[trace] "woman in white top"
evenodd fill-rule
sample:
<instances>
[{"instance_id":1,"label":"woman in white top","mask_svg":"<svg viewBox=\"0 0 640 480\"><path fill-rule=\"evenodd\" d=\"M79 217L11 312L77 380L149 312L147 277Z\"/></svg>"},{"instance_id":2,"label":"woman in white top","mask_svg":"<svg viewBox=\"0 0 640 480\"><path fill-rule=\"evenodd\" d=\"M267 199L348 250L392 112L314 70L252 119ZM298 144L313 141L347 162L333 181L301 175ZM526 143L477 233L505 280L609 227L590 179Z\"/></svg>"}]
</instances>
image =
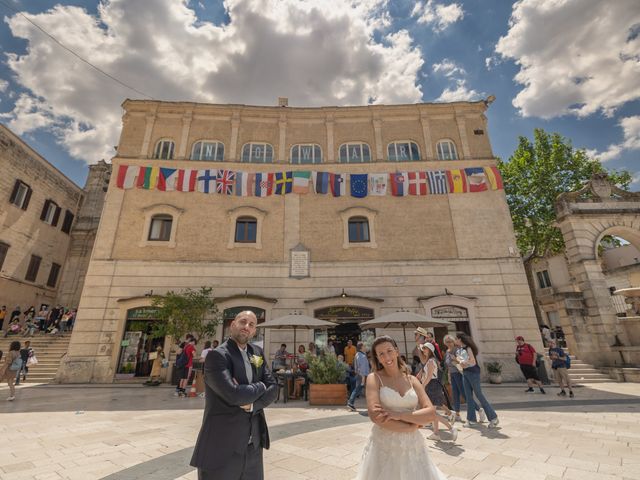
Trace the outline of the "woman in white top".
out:
<instances>
[{"instance_id":1,"label":"woman in white top","mask_svg":"<svg viewBox=\"0 0 640 480\"><path fill-rule=\"evenodd\" d=\"M445 476L430 459L424 438L418 429L423 425L433 422L435 418L435 411L421 385L415 377L407 374L395 341L391 337L383 336L375 339L372 345L372 360L373 372L368 375L366 384L369 419L374 423L368 442L365 447L357 478L359 480L446 480Z\"/></svg>"}]
</instances>

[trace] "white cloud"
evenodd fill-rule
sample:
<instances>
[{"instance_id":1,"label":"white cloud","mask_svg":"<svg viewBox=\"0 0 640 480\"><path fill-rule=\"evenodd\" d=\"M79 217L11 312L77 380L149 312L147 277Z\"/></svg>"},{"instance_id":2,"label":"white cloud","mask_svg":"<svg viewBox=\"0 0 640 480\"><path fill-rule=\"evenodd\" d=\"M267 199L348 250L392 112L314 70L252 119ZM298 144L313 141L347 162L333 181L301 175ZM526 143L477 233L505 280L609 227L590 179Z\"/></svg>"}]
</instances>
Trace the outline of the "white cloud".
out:
<instances>
[{"instance_id":1,"label":"white cloud","mask_svg":"<svg viewBox=\"0 0 640 480\"><path fill-rule=\"evenodd\" d=\"M223 26L200 21L186 0L103 0L95 17L78 7L60 5L37 15L25 14L66 45L103 70L157 99L228 103L275 105L278 96L287 96L292 106L346 105L373 103L414 103L423 98L417 78L423 62L420 50L406 31L390 32L387 0L228 0L224 3L231 22ZM16 15L7 20L13 35L28 40L26 55L7 54L7 62L17 81L27 90L18 100L13 111L2 116L16 131L25 132L44 127L53 130L62 145L74 156L90 163L112 156L121 125L121 103L126 97L136 98L140 96L104 77L46 38L22 17Z\"/></svg>"},{"instance_id":2,"label":"white cloud","mask_svg":"<svg viewBox=\"0 0 640 480\"><path fill-rule=\"evenodd\" d=\"M4 93L7 89L9 85L8 81L1 79L0 80L0 93Z\"/></svg>"},{"instance_id":3,"label":"white cloud","mask_svg":"<svg viewBox=\"0 0 640 480\"><path fill-rule=\"evenodd\" d=\"M640 116L624 117L620 120L619 124L622 128L623 132L623 141L620 143L610 145L605 151L601 152L594 150L588 150L587 154L604 162L617 158L622 152L630 150L640 150Z\"/></svg>"},{"instance_id":4,"label":"white cloud","mask_svg":"<svg viewBox=\"0 0 640 480\"><path fill-rule=\"evenodd\" d=\"M464 12L460 4L454 3L447 5L436 3L432 0L428 0L425 2L417 2L411 14L412 17L418 17L418 23L423 24L433 25L435 31L442 31L451 25L464 17Z\"/></svg>"},{"instance_id":5,"label":"white cloud","mask_svg":"<svg viewBox=\"0 0 640 480\"><path fill-rule=\"evenodd\" d=\"M466 73L465 69L460 66L453 61L446 58L441 61L443 62L433 64L432 68L434 72L443 74L444 76L449 77L456 75L464 76Z\"/></svg>"},{"instance_id":6,"label":"white cloud","mask_svg":"<svg viewBox=\"0 0 640 480\"><path fill-rule=\"evenodd\" d=\"M521 0L514 5L508 33L497 42L496 52L504 58L513 60L520 68L514 80L524 86L513 101L513 105L525 116L548 118L569 114L584 117L600 111L609 116L624 103L640 98L640 37L637 30L640 23L640 11L637 0L619 0L608 2L597 0L554 0L543 2L536 0Z\"/></svg>"},{"instance_id":7,"label":"white cloud","mask_svg":"<svg viewBox=\"0 0 640 480\"><path fill-rule=\"evenodd\" d=\"M468 101L473 101L481 99L484 95L472 89L467 88L466 84L466 80L462 79L457 80L454 88L446 88L436 100L436 102L445 102Z\"/></svg>"}]
</instances>

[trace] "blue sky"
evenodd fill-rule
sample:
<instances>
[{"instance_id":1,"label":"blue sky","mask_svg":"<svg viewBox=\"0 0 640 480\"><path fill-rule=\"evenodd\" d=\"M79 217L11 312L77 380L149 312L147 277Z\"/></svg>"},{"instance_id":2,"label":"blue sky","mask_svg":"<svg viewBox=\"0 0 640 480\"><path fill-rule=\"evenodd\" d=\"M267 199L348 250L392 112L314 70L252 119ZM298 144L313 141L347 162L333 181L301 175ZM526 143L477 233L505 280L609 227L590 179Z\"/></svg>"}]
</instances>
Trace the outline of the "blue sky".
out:
<instances>
[{"instance_id":1,"label":"blue sky","mask_svg":"<svg viewBox=\"0 0 640 480\"><path fill-rule=\"evenodd\" d=\"M557 132L602 161L607 168L630 170L636 178L632 188L640 191L640 4L635 0L600 1L594 0L525 0L514 3L502 0L439 1L377 0L269 0L186 1L176 0L94 1L0 0L4 20L0 26L0 119L73 180L82 185L89 164L113 155L120 126L122 100L142 97L92 69L58 45L12 9L16 9L82 57L132 87L156 99L273 105L278 96L288 96L292 106L383 104L481 99L493 93L497 98L488 111L490 135L495 155L508 159L521 135L532 137L534 127Z\"/></svg>"}]
</instances>

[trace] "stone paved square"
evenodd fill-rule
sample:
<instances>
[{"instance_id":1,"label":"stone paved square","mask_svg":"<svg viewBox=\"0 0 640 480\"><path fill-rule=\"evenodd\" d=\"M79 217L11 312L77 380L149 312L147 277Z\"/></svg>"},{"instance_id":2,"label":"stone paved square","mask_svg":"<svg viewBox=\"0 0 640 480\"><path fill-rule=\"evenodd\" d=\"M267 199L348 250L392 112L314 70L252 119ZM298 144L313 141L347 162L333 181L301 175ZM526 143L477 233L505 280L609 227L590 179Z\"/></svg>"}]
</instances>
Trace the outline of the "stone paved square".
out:
<instances>
[{"instance_id":1,"label":"stone paved square","mask_svg":"<svg viewBox=\"0 0 640 480\"><path fill-rule=\"evenodd\" d=\"M175 398L171 388L109 385L19 386L17 401L0 403L0 434L4 440L0 455L0 478L45 480L80 479L130 480L151 478L155 480L196 479L196 472L187 464L202 420L203 398ZM427 441L431 431L424 428L423 433L433 459L450 480L504 480L577 480L640 479L640 385L628 383L603 383L576 388L576 398L572 400L555 396L557 389L550 387L547 395L525 394L523 384L486 386L485 391L495 406L500 419L500 429L466 428L457 423L460 432L456 443ZM352 413L341 407L309 407L306 402L278 403L266 409L273 447L265 453L265 474L267 479L323 479L338 480L354 478L371 424L366 416L364 399L359 399L359 413ZM8 395L7 387L1 387L1 399Z\"/></svg>"}]
</instances>

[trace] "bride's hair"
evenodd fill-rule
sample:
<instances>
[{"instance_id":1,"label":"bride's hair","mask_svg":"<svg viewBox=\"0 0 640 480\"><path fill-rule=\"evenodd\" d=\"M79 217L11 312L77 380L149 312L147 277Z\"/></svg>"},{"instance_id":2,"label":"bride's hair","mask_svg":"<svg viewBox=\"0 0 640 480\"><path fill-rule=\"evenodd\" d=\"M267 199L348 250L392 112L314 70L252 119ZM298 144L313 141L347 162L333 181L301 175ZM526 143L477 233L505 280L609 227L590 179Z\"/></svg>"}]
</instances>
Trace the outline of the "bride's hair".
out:
<instances>
[{"instance_id":1,"label":"bride's hair","mask_svg":"<svg viewBox=\"0 0 640 480\"><path fill-rule=\"evenodd\" d=\"M399 370L404 373L410 372L410 370L401 357L398 350L397 344L393 338L387 335L383 335L376 338L372 344L371 349L371 362L374 370L379 371L384 369L383 365L378 361L377 356L376 347L384 343L391 343L398 352L397 362Z\"/></svg>"}]
</instances>

